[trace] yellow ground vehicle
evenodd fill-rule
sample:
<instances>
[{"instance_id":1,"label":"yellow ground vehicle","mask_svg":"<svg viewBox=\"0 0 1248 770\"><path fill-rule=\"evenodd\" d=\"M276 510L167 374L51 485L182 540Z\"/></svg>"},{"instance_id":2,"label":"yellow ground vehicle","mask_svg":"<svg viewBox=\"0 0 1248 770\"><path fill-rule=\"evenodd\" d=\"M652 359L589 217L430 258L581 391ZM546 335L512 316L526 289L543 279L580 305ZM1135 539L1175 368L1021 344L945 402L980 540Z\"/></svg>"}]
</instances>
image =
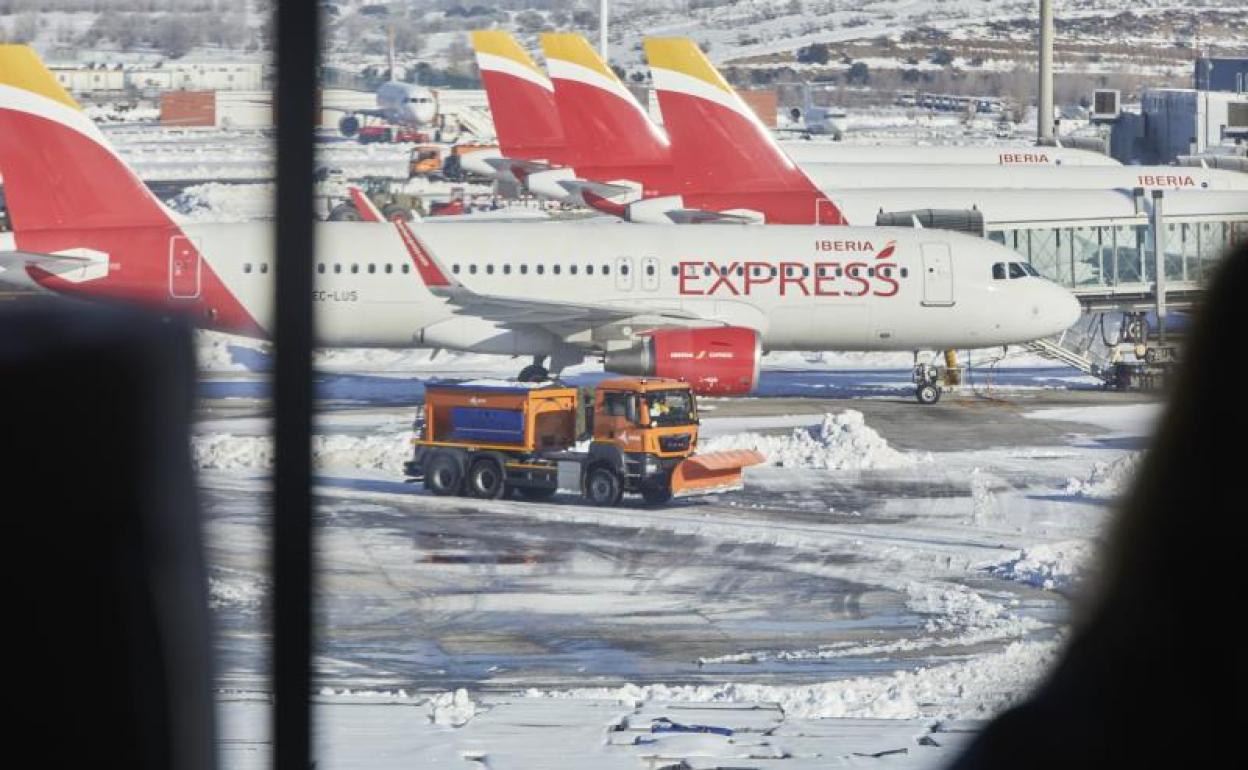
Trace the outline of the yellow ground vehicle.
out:
<instances>
[{"instance_id":1,"label":"yellow ground vehicle","mask_svg":"<svg viewBox=\"0 0 1248 770\"><path fill-rule=\"evenodd\" d=\"M764 461L761 454L748 450L696 455L698 423L695 395L685 382L667 379L620 378L603 381L595 390L591 409L586 409L588 448L577 451L577 416L582 407L577 389L556 383L471 382L428 384L423 412L418 418L413 458L405 467L407 475L438 495L464 494L485 499L498 499L513 491L528 499L545 499L562 486L580 489L587 500L595 505L615 505L625 493L639 494L650 504L664 503L674 495L727 491L742 486L741 468Z\"/></svg>"}]
</instances>

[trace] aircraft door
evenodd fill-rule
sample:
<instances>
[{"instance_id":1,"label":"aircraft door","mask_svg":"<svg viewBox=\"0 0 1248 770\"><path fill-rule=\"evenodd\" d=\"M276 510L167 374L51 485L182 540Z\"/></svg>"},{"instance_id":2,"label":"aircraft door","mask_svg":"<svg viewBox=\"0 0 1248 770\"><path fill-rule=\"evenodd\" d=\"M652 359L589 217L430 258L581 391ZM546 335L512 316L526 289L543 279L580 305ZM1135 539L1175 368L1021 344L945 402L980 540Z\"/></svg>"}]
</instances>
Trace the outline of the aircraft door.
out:
<instances>
[{"instance_id":1,"label":"aircraft door","mask_svg":"<svg viewBox=\"0 0 1248 770\"><path fill-rule=\"evenodd\" d=\"M194 299L199 297L201 289L201 258L199 250L195 244L183 235L171 237L169 247L169 294L174 299Z\"/></svg>"},{"instance_id":2,"label":"aircraft door","mask_svg":"<svg viewBox=\"0 0 1248 770\"><path fill-rule=\"evenodd\" d=\"M949 246L943 243L925 243L921 245L923 268L923 304L930 306L946 306L954 304L952 267L952 263Z\"/></svg>"},{"instance_id":3,"label":"aircraft door","mask_svg":"<svg viewBox=\"0 0 1248 770\"><path fill-rule=\"evenodd\" d=\"M644 290L653 292L657 290L659 285L659 264L657 259L653 257L646 257L641 259L641 285Z\"/></svg>"},{"instance_id":4,"label":"aircraft door","mask_svg":"<svg viewBox=\"0 0 1248 770\"><path fill-rule=\"evenodd\" d=\"M631 291L634 285L633 266L633 259L630 257L618 257L616 260L616 279L617 289L621 291Z\"/></svg>"}]
</instances>

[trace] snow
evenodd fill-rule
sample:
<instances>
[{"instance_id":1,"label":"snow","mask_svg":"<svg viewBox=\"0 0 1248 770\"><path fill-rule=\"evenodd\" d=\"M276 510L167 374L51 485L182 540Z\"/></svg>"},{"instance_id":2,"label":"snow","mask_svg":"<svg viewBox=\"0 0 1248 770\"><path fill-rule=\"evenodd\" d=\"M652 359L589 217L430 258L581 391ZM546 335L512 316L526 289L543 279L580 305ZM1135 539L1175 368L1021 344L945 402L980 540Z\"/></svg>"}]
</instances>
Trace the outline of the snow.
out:
<instances>
[{"instance_id":1,"label":"snow","mask_svg":"<svg viewBox=\"0 0 1248 770\"><path fill-rule=\"evenodd\" d=\"M851 718L862 719L914 719L919 718L980 719L992 716L1022 699L1045 668L1054 660L1057 642L1013 642L998 652L940 666L921 668L881 677L860 677L808 685L768 685L748 683L729 683L710 685L627 685L616 688L582 688L563 691L527 690L526 697L613 700L636 703L656 701L686 703L769 703L779 705L785 715L803 719Z\"/></svg>"},{"instance_id":2,"label":"snow","mask_svg":"<svg viewBox=\"0 0 1248 770\"><path fill-rule=\"evenodd\" d=\"M1141 455L1133 452L1108 462L1097 461L1085 479L1072 478L1068 480L1064 491L1069 494L1081 497L1107 499L1116 498L1128 488L1138 467Z\"/></svg>"},{"instance_id":3,"label":"snow","mask_svg":"<svg viewBox=\"0 0 1248 770\"><path fill-rule=\"evenodd\" d=\"M476 714L478 705L469 695L466 689L461 688L451 692L442 693L431 698L431 720L434 724L461 727L468 723Z\"/></svg>"},{"instance_id":4,"label":"snow","mask_svg":"<svg viewBox=\"0 0 1248 770\"><path fill-rule=\"evenodd\" d=\"M312 445L313 464L320 469L347 469L387 471L397 476L401 473L403 463L411 457L411 432L373 435L352 435L340 434L314 435ZM273 464L273 441L269 435L236 435L229 433L209 433L192 437L192 449L195 466L201 470L256 471L270 471Z\"/></svg>"},{"instance_id":5,"label":"snow","mask_svg":"<svg viewBox=\"0 0 1248 770\"><path fill-rule=\"evenodd\" d=\"M1092 543L1082 540L1076 540L1038 545L1017 551L1008 559L987 569L993 574L1011 580L1052 591L1068 591L1078 586L1083 580L1096 549Z\"/></svg>"},{"instance_id":6,"label":"snow","mask_svg":"<svg viewBox=\"0 0 1248 770\"><path fill-rule=\"evenodd\" d=\"M859 470L909 467L920 461L915 456L893 449L879 433L865 424L862 412L848 409L836 414L825 414L818 427L796 428L788 435L774 436L752 433L744 433L715 437L701 443L700 452L713 452L740 449L752 449L764 454L769 464L789 468L807 468L829 470Z\"/></svg>"}]
</instances>

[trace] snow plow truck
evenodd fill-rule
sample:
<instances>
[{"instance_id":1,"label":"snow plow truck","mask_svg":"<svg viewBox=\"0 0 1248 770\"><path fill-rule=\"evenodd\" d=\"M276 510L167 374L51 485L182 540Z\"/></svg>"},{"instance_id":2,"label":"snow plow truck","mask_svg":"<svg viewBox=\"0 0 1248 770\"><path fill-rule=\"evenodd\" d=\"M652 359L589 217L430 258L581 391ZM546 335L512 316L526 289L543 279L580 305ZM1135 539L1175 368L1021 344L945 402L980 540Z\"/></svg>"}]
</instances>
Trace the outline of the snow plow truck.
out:
<instances>
[{"instance_id":1,"label":"snow plow truck","mask_svg":"<svg viewBox=\"0 0 1248 770\"><path fill-rule=\"evenodd\" d=\"M601 506L616 505L625 494L638 494L649 504L663 504L673 497L741 489L743 468L765 460L758 452L746 449L696 455L698 424L696 397L688 384L674 379L620 378L601 381L583 405L579 389L552 382L473 381L427 384L425 404L417 416L413 458L405 465L406 475L437 495L465 495L482 499L499 499L514 492L524 499L545 500L561 489L578 489L589 503Z\"/></svg>"}]
</instances>

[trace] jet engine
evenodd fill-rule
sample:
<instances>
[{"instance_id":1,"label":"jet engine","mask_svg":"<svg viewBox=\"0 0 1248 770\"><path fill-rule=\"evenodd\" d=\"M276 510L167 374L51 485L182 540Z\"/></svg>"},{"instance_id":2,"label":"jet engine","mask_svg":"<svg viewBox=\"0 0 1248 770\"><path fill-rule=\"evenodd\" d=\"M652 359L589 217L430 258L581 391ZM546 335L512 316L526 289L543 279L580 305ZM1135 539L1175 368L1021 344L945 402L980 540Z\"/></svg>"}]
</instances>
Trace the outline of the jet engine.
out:
<instances>
[{"instance_id":1,"label":"jet engine","mask_svg":"<svg viewBox=\"0 0 1248 770\"><path fill-rule=\"evenodd\" d=\"M761 339L757 330L740 327L716 327L691 329L663 329L645 333L632 347L607 351L603 364L608 371L635 376L649 376L675 378L688 382L699 395L740 395L752 392L758 383L761 360Z\"/></svg>"}]
</instances>

